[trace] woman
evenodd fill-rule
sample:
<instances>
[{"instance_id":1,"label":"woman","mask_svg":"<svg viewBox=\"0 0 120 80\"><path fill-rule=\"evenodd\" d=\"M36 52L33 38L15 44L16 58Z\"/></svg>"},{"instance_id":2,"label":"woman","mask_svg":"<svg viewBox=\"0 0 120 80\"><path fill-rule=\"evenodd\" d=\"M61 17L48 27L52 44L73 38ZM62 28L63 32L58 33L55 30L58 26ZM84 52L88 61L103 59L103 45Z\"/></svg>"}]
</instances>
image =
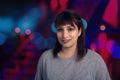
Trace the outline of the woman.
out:
<instances>
[{"instance_id":1,"label":"woman","mask_svg":"<svg viewBox=\"0 0 120 80\"><path fill-rule=\"evenodd\" d=\"M85 31L81 18L75 11L71 10L65 10L57 15L54 23L55 23L56 28L57 32L56 31L57 36L57 40L54 49L48 50L43 53L38 63L37 70L35 77L35 80L111 80L106 66L103 60L98 53L96 53L85 47Z\"/></svg>"}]
</instances>

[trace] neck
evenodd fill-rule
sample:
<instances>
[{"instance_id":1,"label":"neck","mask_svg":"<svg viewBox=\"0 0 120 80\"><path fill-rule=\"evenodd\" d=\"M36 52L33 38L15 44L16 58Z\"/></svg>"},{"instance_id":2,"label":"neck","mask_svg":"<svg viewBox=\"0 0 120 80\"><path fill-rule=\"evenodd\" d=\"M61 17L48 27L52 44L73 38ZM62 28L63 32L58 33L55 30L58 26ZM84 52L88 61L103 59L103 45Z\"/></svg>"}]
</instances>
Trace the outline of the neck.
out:
<instances>
[{"instance_id":1,"label":"neck","mask_svg":"<svg viewBox=\"0 0 120 80\"><path fill-rule=\"evenodd\" d=\"M75 47L71 47L73 48L62 48L61 53L60 51L60 56L64 58L68 58L73 56L73 55L77 53L77 48Z\"/></svg>"}]
</instances>

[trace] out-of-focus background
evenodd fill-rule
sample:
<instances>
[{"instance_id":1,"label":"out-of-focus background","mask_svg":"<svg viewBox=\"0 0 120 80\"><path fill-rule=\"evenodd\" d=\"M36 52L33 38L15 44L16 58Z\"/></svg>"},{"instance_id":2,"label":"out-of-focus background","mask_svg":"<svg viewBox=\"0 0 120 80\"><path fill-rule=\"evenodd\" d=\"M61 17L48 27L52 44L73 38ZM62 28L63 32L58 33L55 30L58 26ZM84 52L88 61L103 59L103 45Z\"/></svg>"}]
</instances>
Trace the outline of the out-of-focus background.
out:
<instances>
[{"instance_id":1,"label":"out-of-focus background","mask_svg":"<svg viewBox=\"0 0 120 80\"><path fill-rule=\"evenodd\" d=\"M35 73L38 60L43 51L53 48L56 40L56 37L55 30L53 22L56 15L58 13L66 9L73 9L80 13L81 17L85 19L88 23L84 22L84 23L86 30L86 44L87 48L89 48L97 52L101 55L104 60L106 64L112 79L113 80L120 80L120 0L4 0L2 1L0 0L0 80L34 80Z\"/></svg>"}]
</instances>

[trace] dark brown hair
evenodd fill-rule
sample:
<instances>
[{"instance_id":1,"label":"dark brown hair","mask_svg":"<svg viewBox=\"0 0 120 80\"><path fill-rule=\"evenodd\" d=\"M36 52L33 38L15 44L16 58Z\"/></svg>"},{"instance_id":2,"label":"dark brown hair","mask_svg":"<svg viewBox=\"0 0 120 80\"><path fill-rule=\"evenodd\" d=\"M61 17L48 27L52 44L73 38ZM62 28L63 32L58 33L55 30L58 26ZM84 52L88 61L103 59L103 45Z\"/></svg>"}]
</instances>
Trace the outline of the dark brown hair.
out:
<instances>
[{"instance_id":1,"label":"dark brown hair","mask_svg":"<svg viewBox=\"0 0 120 80\"><path fill-rule=\"evenodd\" d=\"M76 60L78 61L83 58L83 57L87 52L86 46L85 43L85 28L84 27L80 16L76 11L72 10L66 10L60 13L56 16L55 21L54 23L56 28L59 26L67 24L69 24L73 26L75 25L73 24L76 24L78 28L79 31L81 28L81 32L82 31L80 36L78 37L77 44L77 55ZM54 57L57 57L58 52L60 52L62 48L61 44L59 42L57 38L57 40L55 46L53 50L53 53Z\"/></svg>"}]
</instances>

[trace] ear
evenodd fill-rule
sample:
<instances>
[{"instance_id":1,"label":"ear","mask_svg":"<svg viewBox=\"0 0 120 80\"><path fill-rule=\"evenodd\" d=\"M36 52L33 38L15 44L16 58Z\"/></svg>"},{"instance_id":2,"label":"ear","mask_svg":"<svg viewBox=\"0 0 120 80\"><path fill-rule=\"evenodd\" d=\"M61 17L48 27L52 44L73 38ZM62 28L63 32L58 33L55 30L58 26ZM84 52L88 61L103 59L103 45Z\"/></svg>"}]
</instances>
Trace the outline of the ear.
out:
<instances>
[{"instance_id":1,"label":"ear","mask_svg":"<svg viewBox=\"0 0 120 80\"><path fill-rule=\"evenodd\" d=\"M78 36L80 36L82 32L82 31L81 27L80 30L78 32Z\"/></svg>"}]
</instances>

